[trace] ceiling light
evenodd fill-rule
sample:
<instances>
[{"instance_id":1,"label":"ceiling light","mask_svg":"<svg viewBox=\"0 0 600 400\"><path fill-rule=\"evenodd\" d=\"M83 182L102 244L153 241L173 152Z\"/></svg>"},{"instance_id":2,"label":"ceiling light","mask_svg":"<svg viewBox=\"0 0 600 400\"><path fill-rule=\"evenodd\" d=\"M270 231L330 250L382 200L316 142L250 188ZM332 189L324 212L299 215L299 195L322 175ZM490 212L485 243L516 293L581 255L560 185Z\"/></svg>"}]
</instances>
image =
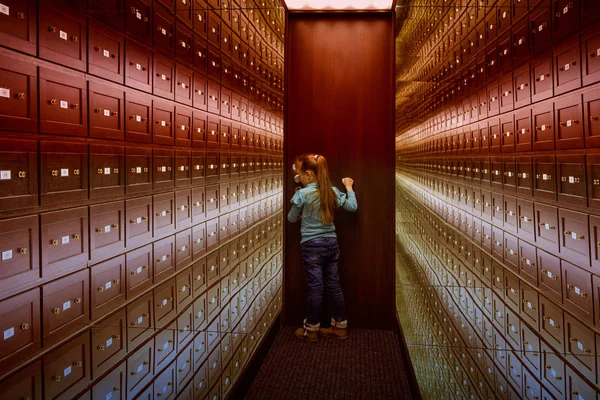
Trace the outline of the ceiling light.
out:
<instances>
[{"instance_id":1,"label":"ceiling light","mask_svg":"<svg viewBox=\"0 0 600 400\"><path fill-rule=\"evenodd\" d=\"M390 0L373 0L373 6L377 9L390 9L392 5Z\"/></svg>"},{"instance_id":2,"label":"ceiling light","mask_svg":"<svg viewBox=\"0 0 600 400\"><path fill-rule=\"evenodd\" d=\"M329 0L328 3L328 7L330 7L333 9L344 9L348 7L351 0Z\"/></svg>"},{"instance_id":3,"label":"ceiling light","mask_svg":"<svg viewBox=\"0 0 600 400\"><path fill-rule=\"evenodd\" d=\"M303 0L286 0L286 4L289 10L290 9L300 9L305 6L305 1Z\"/></svg>"},{"instance_id":4,"label":"ceiling light","mask_svg":"<svg viewBox=\"0 0 600 400\"><path fill-rule=\"evenodd\" d=\"M349 0L351 1L351 5L350 6L354 9L361 10L359 9L364 9L370 6L371 0Z\"/></svg>"},{"instance_id":5,"label":"ceiling light","mask_svg":"<svg viewBox=\"0 0 600 400\"><path fill-rule=\"evenodd\" d=\"M309 10L391 10L392 4L392 0L285 0L286 5L289 10L300 10L304 11Z\"/></svg>"}]
</instances>

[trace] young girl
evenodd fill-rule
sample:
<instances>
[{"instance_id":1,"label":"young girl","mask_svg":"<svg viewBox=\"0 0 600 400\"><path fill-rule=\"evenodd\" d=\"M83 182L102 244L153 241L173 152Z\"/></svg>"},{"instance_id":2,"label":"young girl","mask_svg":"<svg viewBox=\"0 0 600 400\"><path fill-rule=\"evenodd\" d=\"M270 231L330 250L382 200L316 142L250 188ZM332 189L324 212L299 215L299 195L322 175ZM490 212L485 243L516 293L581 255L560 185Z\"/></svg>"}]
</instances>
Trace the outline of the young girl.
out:
<instances>
[{"instance_id":1,"label":"young girl","mask_svg":"<svg viewBox=\"0 0 600 400\"><path fill-rule=\"evenodd\" d=\"M339 284L338 264L340 252L333 222L335 208L339 207L352 212L357 211L357 202L352 186L354 180L345 177L342 181L347 191L347 195L331 185L325 156L314 154L306 154L297 158L294 163L295 168L304 187L296 192L291 201L293 205L288 215L288 220L293 223L301 216L301 243L306 281L308 285L308 315L304 322L304 326L296 331L296 336L310 342L317 342L319 333L323 336L344 340L348 338L345 304L341 288ZM330 328L320 329L320 313L324 290L333 300L333 314Z\"/></svg>"}]
</instances>

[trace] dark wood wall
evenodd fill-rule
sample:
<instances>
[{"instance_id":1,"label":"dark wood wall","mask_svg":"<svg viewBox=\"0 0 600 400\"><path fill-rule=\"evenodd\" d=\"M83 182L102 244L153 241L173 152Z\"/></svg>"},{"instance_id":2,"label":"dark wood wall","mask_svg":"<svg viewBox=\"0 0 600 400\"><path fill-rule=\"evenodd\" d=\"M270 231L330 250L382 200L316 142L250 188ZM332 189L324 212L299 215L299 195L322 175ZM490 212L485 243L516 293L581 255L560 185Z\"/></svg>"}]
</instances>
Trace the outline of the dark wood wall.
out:
<instances>
[{"instance_id":1,"label":"dark wood wall","mask_svg":"<svg viewBox=\"0 0 600 400\"><path fill-rule=\"evenodd\" d=\"M285 58L286 103L285 186L284 212L288 212L295 187L292 178L291 163L297 155L307 152L315 152L327 157L333 182L342 189L341 179L346 176L354 177L359 209L355 215L340 211L335 220L341 249L340 272L351 327L391 329L394 319L394 173L393 86L393 17L391 13L346 15L334 14L290 14L288 16ZM299 324L306 315L306 291L300 246L300 225L288 223L285 230L285 323Z\"/></svg>"}]
</instances>

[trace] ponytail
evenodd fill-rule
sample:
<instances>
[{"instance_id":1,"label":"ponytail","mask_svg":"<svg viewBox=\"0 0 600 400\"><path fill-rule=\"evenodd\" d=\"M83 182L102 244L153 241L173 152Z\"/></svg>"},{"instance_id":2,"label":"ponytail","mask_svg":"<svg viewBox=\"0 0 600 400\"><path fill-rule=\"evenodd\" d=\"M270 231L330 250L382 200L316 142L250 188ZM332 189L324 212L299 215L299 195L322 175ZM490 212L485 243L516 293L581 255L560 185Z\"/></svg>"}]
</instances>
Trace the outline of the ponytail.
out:
<instances>
[{"instance_id":1,"label":"ponytail","mask_svg":"<svg viewBox=\"0 0 600 400\"><path fill-rule=\"evenodd\" d=\"M337 200L329 177L327 162L324 156L315 154L304 154L296 159L295 163L302 171L310 171L314 173L317 179L318 189L320 204L320 215L322 222L328 224L333 222L334 218L334 212L337 204ZM315 197L312 202L317 200Z\"/></svg>"},{"instance_id":2,"label":"ponytail","mask_svg":"<svg viewBox=\"0 0 600 400\"><path fill-rule=\"evenodd\" d=\"M327 224L333 222L336 202L336 197L333 190L329 176L327 163L325 157L321 156L315 156L317 165L317 178L320 201L320 215L323 222Z\"/></svg>"}]
</instances>

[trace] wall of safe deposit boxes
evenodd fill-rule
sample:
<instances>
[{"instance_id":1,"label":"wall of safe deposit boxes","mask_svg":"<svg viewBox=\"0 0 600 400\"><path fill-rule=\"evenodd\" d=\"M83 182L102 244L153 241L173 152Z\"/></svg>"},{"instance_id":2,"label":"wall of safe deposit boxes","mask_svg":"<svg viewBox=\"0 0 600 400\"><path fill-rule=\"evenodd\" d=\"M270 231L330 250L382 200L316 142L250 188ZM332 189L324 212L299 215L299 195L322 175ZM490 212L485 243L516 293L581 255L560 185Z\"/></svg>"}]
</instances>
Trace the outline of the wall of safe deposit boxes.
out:
<instances>
[{"instance_id":1,"label":"wall of safe deposit boxes","mask_svg":"<svg viewBox=\"0 0 600 400\"><path fill-rule=\"evenodd\" d=\"M2 0L0 6L0 248L0 378L0 392L8 399L135 398L225 398L256 347L279 312L281 301L281 273L282 143L283 13L271 2L212 0L118 0L112 1Z\"/></svg>"},{"instance_id":2,"label":"wall of safe deposit boxes","mask_svg":"<svg viewBox=\"0 0 600 400\"><path fill-rule=\"evenodd\" d=\"M433 322L428 337L439 338L438 362L450 371L448 385L460 396L475 398L596 398L599 385L600 325L600 89L600 8L596 1L511 0L507 1L461 1L458 7L442 7L445 1L436 1L424 26L420 61L406 74L414 73L420 83L415 102L407 102L399 110L411 116L400 120L398 148L398 183L403 193L399 200L401 238L421 265L428 282L436 287L424 292L421 309Z\"/></svg>"}]
</instances>

